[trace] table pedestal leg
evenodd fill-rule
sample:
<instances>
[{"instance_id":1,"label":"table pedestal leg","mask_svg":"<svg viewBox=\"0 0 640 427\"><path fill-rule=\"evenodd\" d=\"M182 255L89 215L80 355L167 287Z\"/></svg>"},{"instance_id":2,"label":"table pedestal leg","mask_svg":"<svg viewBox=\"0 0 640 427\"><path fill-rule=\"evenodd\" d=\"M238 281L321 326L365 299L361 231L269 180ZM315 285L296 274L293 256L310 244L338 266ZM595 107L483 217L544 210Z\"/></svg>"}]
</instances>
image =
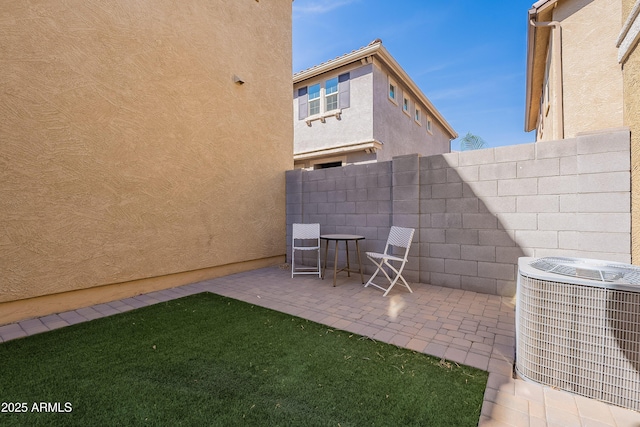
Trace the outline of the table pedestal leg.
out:
<instances>
[{"instance_id":1,"label":"table pedestal leg","mask_svg":"<svg viewBox=\"0 0 640 427\"><path fill-rule=\"evenodd\" d=\"M349 278L350 276L350 269L349 256L348 241L345 240L346 251L347 261L347 272Z\"/></svg>"},{"instance_id":2,"label":"table pedestal leg","mask_svg":"<svg viewBox=\"0 0 640 427\"><path fill-rule=\"evenodd\" d=\"M361 276L361 280L362 284L364 284L364 280L363 275L361 260L358 240L355 241L356 246L358 259L359 265L359 271Z\"/></svg>"},{"instance_id":3,"label":"table pedestal leg","mask_svg":"<svg viewBox=\"0 0 640 427\"><path fill-rule=\"evenodd\" d=\"M334 277L333 284L334 288L336 285L337 267L338 261L338 240L336 240L335 249L334 271Z\"/></svg>"},{"instance_id":4,"label":"table pedestal leg","mask_svg":"<svg viewBox=\"0 0 640 427\"><path fill-rule=\"evenodd\" d=\"M326 266L327 262L328 248L329 241L327 240L325 243L325 249L324 266L322 272L322 278L324 281L325 276Z\"/></svg>"}]
</instances>

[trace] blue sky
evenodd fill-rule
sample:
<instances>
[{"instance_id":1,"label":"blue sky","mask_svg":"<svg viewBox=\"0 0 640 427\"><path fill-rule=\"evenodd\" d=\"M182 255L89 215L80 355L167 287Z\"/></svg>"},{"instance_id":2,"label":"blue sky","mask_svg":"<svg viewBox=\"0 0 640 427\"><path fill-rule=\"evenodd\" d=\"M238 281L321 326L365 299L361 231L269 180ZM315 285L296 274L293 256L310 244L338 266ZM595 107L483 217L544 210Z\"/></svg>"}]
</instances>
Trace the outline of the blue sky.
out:
<instances>
[{"instance_id":1,"label":"blue sky","mask_svg":"<svg viewBox=\"0 0 640 427\"><path fill-rule=\"evenodd\" d=\"M387 49L462 138L469 132L484 138L488 147L534 142L536 134L524 132L524 110L526 59L527 11L536 0L495 0L487 1L453 0L442 1L428 0L294 0L293 5L293 71L297 72L364 46L379 37ZM453 150L460 148L457 140L452 143Z\"/></svg>"}]
</instances>

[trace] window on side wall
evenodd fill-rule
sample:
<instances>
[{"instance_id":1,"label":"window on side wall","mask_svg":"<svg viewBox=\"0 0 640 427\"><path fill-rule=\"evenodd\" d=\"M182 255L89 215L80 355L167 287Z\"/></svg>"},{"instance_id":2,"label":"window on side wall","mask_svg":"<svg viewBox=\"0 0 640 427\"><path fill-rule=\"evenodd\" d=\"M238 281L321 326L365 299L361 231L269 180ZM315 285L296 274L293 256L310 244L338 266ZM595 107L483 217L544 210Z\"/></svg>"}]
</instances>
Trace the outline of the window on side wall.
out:
<instances>
[{"instance_id":1,"label":"window on side wall","mask_svg":"<svg viewBox=\"0 0 640 427\"><path fill-rule=\"evenodd\" d=\"M432 121L430 117L427 117L427 124L426 128L429 133L432 133Z\"/></svg>"},{"instance_id":2,"label":"window on side wall","mask_svg":"<svg viewBox=\"0 0 640 427\"><path fill-rule=\"evenodd\" d=\"M404 96L403 97L403 101L402 108L404 113L408 115L410 115L409 108L410 110L410 101L408 97Z\"/></svg>"},{"instance_id":3,"label":"window on side wall","mask_svg":"<svg viewBox=\"0 0 640 427\"><path fill-rule=\"evenodd\" d=\"M388 87L388 95L389 99L397 105L398 101L397 100L397 85L389 76Z\"/></svg>"},{"instance_id":4,"label":"window on side wall","mask_svg":"<svg viewBox=\"0 0 640 427\"><path fill-rule=\"evenodd\" d=\"M414 114L414 120L417 124L421 126L422 125L421 120L421 110L416 106Z\"/></svg>"}]
</instances>

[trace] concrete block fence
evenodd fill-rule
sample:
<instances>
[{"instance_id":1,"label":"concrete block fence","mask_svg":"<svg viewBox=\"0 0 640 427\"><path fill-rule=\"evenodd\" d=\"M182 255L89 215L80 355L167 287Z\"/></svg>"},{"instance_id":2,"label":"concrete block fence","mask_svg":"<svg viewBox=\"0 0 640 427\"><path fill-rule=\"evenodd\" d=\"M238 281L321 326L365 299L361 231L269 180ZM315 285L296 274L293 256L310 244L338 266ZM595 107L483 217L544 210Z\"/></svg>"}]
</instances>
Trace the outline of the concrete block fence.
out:
<instances>
[{"instance_id":1,"label":"concrete block fence","mask_svg":"<svg viewBox=\"0 0 640 427\"><path fill-rule=\"evenodd\" d=\"M412 155L396 157L392 161L309 171L293 170L286 173L287 199L287 254L290 261L291 224L297 222L320 223L322 234L337 233L360 234L366 238L361 244L363 264L367 273L373 273L373 266L366 258L364 251L382 251L391 225L417 228L404 276L410 281L508 296L514 295L517 271L517 259L521 256L573 256L627 262L631 260L630 189L630 133L627 128L588 134L569 139L423 157ZM327 266L332 266L334 251L330 246ZM339 263L344 262L344 249L339 249Z\"/></svg>"}]
</instances>

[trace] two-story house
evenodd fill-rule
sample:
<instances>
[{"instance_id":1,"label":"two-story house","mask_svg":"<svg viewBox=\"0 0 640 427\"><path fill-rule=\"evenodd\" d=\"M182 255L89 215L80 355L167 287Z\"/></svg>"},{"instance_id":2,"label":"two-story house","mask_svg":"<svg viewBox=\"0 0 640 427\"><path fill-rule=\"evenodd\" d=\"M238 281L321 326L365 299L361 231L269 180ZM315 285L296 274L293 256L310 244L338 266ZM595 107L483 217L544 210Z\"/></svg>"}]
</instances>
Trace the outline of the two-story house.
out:
<instances>
[{"instance_id":1,"label":"two-story house","mask_svg":"<svg viewBox=\"0 0 640 427\"><path fill-rule=\"evenodd\" d=\"M294 74L293 78L294 140L294 162L296 168L321 168L361 163L391 160L394 156L417 153L425 156L450 152L450 140L457 138L457 133L386 49L379 39L366 46L339 57Z\"/></svg>"},{"instance_id":2,"label":"two-story house","mask_svg":"<svg viewBox=\"0 0 640 427\"><path fill-rule=\"evenodd\" d=\"M536 141L569 139L583 133L596 133L607 129L625 127L630 130L632 262L640 265L640 50L640 0L540 0L533 4L528 13L527 78L525 112L525 131L536 130Z\"/></svg>"}]
</instances>

